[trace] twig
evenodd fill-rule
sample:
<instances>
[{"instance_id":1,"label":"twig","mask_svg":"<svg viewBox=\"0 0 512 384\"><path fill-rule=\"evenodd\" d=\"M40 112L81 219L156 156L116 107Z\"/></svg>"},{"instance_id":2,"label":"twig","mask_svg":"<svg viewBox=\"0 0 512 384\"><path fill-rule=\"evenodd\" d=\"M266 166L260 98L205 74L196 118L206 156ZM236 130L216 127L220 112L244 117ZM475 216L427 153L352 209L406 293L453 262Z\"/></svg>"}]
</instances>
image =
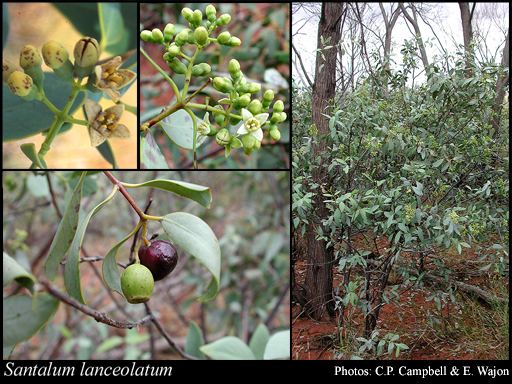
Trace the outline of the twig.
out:
<instances>
[{"instance_id":1,"label":"twig","mask_svg":"<svg viewBox=\"0 0 512 384\"><path fill-rule=\"evenodd\" d=\"M146 216L144 213L136 203L123 185L118 179L114 177L112 173L109 171L103 171L103 172L112 183L118 187L121 193L136 212L140 218L141 220L145 220L145 216Z\"/></svg>"},{"instance_id":2,"label":"twig","mask_svg":"<svg viewBox=\"0 0 512 384\"><path fill-rule=\"evenodd\" d=\"M55 193L53 189L53 188L49 174L49 172L45 172L45 174L47 181L51 198L52 203L54 207L59 218L60 219L62 219L62 214L56 200Z\"/></svg>"},{"instance_id":3,"label":"twig","mask_svg":"<svg viewBox=\"0 0 512 384\"><path fill-rule=\"evenodd\" d=\"M268 316L264 323L268 328L273 319L277 314L279 308L289 292L290 292L290 287L287 285L285 285L282 290L279 296L278 300L274 306L271 312Z\"/></svg>"},{"instance_id":4,"label":"twig","mask_svg":"<svg viewBox=\"0 0 512 384\"><path fill-rule=\"evenodd\" d=\"M149 317L151 321L156 327L161 334L166 340L171 347L183 358L189 360L198 360L196 357L189 355L183 351L182 351L165 330L160 323L156 318L152 312L147 302L143 304L146 306L146 311L150 314Z\"/></svg>"},{"instance_id":5,"label":"twig","mask_svg":"<svg viewBox=\"0 0 512 384\"><path fill-rule=\"evenodd\" d=\"M111 318L104 313L96 310L88 306L83 304L61 292L47 280L40 278L39 282L43 285L50 294L61 301L92 317L97 321L111 326L116 328L129 329L142 325L150 321L155 320L153 316L147 316L135 322L118 321Z\"/></svg>"}]
</instances>

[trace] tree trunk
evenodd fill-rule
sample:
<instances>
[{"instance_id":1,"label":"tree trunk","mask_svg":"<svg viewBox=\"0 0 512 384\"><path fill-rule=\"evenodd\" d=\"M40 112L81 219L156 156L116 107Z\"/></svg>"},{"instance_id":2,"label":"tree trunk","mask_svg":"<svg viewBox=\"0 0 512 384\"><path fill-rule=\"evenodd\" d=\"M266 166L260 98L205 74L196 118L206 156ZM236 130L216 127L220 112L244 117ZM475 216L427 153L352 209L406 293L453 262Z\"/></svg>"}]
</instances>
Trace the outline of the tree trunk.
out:
<instances>
[{"instance_id":1,"label":"tree trunk","mask_svg":"<svg viewBox=\"0 0 512 384\"><path fill-rule=\"evenodd\" d=\"M471 43L473 36L472 25L471 21L472 17L472 13L469 8L469 3L465 2L460 2L459 5L461 15L463 34L464 45L465 49L466 71L466 77L472 77L473 55Z\"/></svg>"},{"instance_id":2,"label":"tree trunk","mask_svg":"<svg viewBox=\"0 0 512 384\"><path fill-rule=\"evenodd\" d=\"M312 98L312 115L313 121L317 128L319 135L326 134L328 130L328 121L322 113L329 113L327 108L330 101L334 98L336 89L336 65L338 52L336 46L341 38L341 20L343 12L343 3L328 3L322 3L321 14L318 28L317 43L318 49L323 49L321 40L334 47L317 53L315 75ZM334 258L332 249L327 250L325 242L321 240L316 240L317 226L321 226L321 219L327 215L327 211L324 205L320 188L314 200L314 211L306 235L307 253L306 291L307 299L305 310L310 317L318 320L322 318L326 311L332 315L334 311L334 303L332 299L333 272L332 270ZM321 164L312 173L312 181L320 185L328 181L326 171ZM318 142L313 149L313 157L321 154L324 150L324 143Z\"/></svg>"},{"instance_id":3,"label":"tree trunk","mask_svg":"<svg viewBox=\"0 0 512 384\"><path fill-rule=\"evenodd\" d=\"M503 104L505 93L505 89L506 85L509 81L509 73L505 72L497 79L496 90L496 95L493 107L492 125L494 132L494 138L497 139L500 134L500 122L501 112ZM505 46L503 51L501 65L504 70L509 67L509 33L508 31L506 38Z\"/></svg>"}]
</instances>

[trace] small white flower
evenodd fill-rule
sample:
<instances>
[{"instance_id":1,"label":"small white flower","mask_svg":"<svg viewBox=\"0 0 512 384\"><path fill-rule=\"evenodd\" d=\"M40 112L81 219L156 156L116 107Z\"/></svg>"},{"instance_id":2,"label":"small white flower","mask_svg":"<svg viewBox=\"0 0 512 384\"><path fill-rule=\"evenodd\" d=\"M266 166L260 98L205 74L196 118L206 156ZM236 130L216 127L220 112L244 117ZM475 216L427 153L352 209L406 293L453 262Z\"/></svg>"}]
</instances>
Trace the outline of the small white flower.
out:
<instances>
[{"instance_id":1,"label":"small white flower","mask_svg":"<svg viewBox=\"0 0 512 384\"><path fill-rule=\"evenodd\" d=\"M254 116L251 112L244 108L241 111L243 120L243 124L238 129L237 133L241 135L250 134L256 138L260 143L263 138L263 132L261 127L267 120L270 114L266 113L261 113Z\"/></svg>"},{"instance_id":2,"label":"small white flower","mask_svg":"<svg viewBox=\"0 0 512 384\"><path fill-rule=\"evenodd\" d=\"M124 104L118 104L103 111L100 105L92 100L87 99L84 104L84 111L89 124L89 133L92 146L98 146L111 137L125 138L129 137L129 129L124 125L118 123L124 110Z\"/></svg>"},{"instance_id":3,"label":"small white flower","mask_svg":"<svg viewBox=\"0 0 512 384\"><path fill-rule=\"evenodd\" d=\"M197 131L199 135L207 136L210 132L211 130L211 126L209 118L209 112L206 112L204 117L203 120L200 121L197 127Z\"/></svg>"}]
</instances>

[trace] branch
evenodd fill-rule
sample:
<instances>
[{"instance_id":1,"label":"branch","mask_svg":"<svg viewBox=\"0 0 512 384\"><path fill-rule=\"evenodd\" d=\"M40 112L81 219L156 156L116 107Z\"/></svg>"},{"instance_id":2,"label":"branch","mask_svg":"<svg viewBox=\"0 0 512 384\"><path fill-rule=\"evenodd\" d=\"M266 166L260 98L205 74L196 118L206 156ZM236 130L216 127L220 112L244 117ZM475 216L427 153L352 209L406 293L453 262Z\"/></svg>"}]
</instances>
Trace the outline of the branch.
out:
<instances>
[{"instance_id":1,"label":"branch","mask_svg":"<svg viewBox=\"0 0 512 384\"><path fill-rule=\"evenodd\" d=\"M301 68L304 74L309 86L312 88L313 86L313 84L306 71L301 57L299 53L295 47L293 43L292 44L292 48L298 58Z\"/></svg>"},{"instance_id":2,"label":"branch","mask_svg":"<svg viewBox=\"0 0 512 384\"><path fill-rule=\"evenodd\" d=\"M136 203L126 189L122 183L117 179L116 179L110 171L103 171L103 172L111 182L119 188L119 190L128 202L133 208L139 216L141 220L145 220L146 219L146 215L144 213Z\"/></svg>"},{"instance_id":3,"label":"branch","mask_svg":"<svg viewBox=\"0 0 512 384\"><path fill-rule=\"evenodd\" d=\"M87 315L93 317L97 321L111 326L117 328L126 329L126 328L130 329L144 324L154 319L154 316L147 316L135 322L118 321L111 318L104 313L96 310L88 306L83 304L61 292L46 279L39 279L40 282L52 296L72 307L77 309Z\"/></svg>"}]
</instances>

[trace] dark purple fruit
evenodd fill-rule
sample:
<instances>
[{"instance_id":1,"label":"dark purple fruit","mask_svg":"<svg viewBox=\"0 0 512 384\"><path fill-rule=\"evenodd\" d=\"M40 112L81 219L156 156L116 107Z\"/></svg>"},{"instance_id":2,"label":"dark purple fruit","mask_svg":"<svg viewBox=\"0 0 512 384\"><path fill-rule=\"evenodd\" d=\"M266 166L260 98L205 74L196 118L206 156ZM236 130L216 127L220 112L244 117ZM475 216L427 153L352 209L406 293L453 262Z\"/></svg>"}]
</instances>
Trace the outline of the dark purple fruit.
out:
<instances>
[{"instance_id":1,"label":"dark purple fruit","mask_svg":"<svg viewBox=\"0 0 512 384\"><path fill-rule=\"evenodd\" d=\"M177 264L178 260L178 256L176 248L169 242L162 240L158 240L153 242L148 246L141 246L138 252L140 263L147 267L151 272L155 281L161 280L171 272L173 271Z\"/></svg>"}]
</instances>

